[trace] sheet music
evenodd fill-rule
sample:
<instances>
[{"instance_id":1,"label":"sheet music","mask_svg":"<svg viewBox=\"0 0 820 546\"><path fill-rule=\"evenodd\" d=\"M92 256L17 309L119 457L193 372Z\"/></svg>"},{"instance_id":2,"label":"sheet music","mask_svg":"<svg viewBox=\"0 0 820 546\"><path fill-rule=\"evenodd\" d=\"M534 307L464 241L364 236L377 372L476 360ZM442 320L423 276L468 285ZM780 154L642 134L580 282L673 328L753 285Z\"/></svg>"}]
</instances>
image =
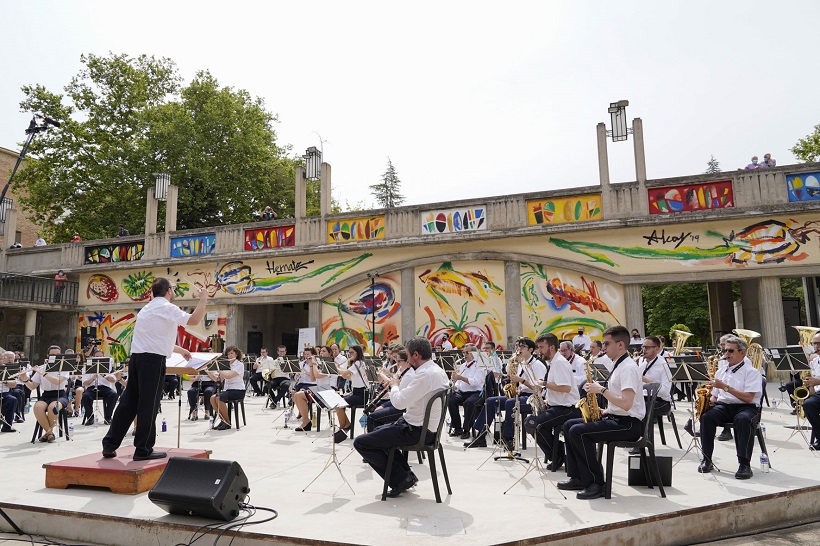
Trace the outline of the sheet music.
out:
<instances>
[{"instance_id":1,"label":"sheet music","mask_svg":"<svg viewBox=\"0 0 820 546\"><path fill-rule=\"evenodd\" d=\"M347 407L348 405L346 401L333 389L318 391L312 391L315 396L321 399L325 406L327 408L331 409Z\"/></svg>"}]
</instances>

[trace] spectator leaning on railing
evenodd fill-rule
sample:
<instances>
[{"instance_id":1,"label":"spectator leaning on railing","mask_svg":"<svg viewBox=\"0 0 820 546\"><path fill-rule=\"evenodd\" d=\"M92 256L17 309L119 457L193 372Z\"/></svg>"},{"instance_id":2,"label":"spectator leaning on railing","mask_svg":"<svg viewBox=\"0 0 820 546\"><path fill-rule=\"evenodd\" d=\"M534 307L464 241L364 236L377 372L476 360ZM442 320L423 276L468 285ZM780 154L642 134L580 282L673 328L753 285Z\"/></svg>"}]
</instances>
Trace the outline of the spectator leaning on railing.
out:
<instances>
[{"instance_id":1,"label":"spectator leaning on railing","mask_svg":"<svg viewBox=\"0 0 820 546\"><path fill-rule=\"evenodd\" d=\"M751 159L751 163L744 167L744 169L749 170L757 169L761 167L758 162L758 157L754 155Z\"/></svg>"},{"instance_id":2,"label":"spectator leaning on railing","mask_svg":"<svg viewBox=\"0 0 820 546\"><path fill-rule=\"evenodd\" d=\"M770 153L765 153L763 162L758 165L762 168L771 168L776 166L776 160L772 159Z\"/></svg>"}]
</instances>

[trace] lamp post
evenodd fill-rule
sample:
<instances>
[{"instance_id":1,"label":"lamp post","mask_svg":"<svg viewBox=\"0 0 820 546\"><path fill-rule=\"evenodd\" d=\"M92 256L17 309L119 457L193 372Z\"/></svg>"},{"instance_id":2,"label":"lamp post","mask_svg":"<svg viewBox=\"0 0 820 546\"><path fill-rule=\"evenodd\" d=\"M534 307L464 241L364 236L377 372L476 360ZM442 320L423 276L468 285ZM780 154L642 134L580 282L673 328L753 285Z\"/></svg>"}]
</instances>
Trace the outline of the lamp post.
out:
<instances>
[{"instance_id":1,"label":"lamp post","mask_svg":"<svg viewBox=\"0 0 820 546\"><path fill-rule=\"evenodd\" d=\"M629 100L622 100L614 103L610 103L608 110L611 116L611 123L612 129L606 132L607 136L611 136L613 142L624 141L628 139L628 135L633 133L633 129L627 127L627 123L625 110L629 104Z\"/></svg>"},{"instance_id":2,"label":"lamp post","mask_svg":"<svg viewBox=\"0 0 820 546\"><path fill-rule=\"evenodd\" d=\"M155 178L155 187L154 196L156 200L163 201L167 200L168 187L170 186L171 179L170 174L166 173L152 173Z\"/></svg>"},{"instance_id":3,"label":"lamp post","mask_svg":"<svg viewBox=\"0 0 820 546\"><path fill-rule=\"evenodd\" d=\"M13 200L9 198L4 197L0 205L0 223L5 223L7 214L13 207Z\"/></svg>"},{"instance_id":4,"label":"lamp post","mask_svg":"<svg viewBox=\"0 0 820 546\"><path fill-rule=\"evenodd\" d=\"M377 272L367 274L370 279L371 297L371 310L370 308L371 316L371 334L372 356L376 356L375 322L376 303L375 298L375 279L380 276Z\"/></svg>"},{"instance_id":5,"label":"lamp post","mask_svg":"<svg viewBox=\"0 0 820 546\"><path fill-rule=\"evenodd\" d=\"M307 149L306 153L303 157L305 161L306 180L317 180L321 178L322 152L314 146Z\"/></svg>"}]
</instances>

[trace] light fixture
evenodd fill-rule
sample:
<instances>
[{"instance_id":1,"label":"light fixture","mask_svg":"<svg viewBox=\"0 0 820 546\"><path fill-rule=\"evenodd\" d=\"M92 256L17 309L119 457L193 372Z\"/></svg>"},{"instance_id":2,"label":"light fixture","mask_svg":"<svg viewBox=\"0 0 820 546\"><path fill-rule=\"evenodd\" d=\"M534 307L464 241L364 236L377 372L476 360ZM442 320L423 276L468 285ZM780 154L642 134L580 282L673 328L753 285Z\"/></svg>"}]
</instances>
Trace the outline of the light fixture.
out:
<instances>
[{"instance_id":1,"label":"light fixture","mask_svg":"<svg viewBox=\"0 0 820 546\"><path fill-rule=\"evenodd\" d=\"M632 129L627 127L626 113L625 112L626 108L629 104L628 100L622 100L614 103L610 103L608 110L611 116L611 122L612 130L607 131L607 136L611 136L613 142L624 141L628 139L628 134L632 134Z\"/></svg>"},{"instance_id":2,"label":"light fixture","mask_svg":"<svg viewBox=\"0 0 820 546\"><path fill-rule=\"evenodd\" d=\"M170 174L166 173L152 173L155 178L155 199L163 201L167 199L167 194L168 188L171 182Z\"/></svg>"},{"instance_id":3,"label":"light fixture","mask_svg":"<svg viewBox=\"0 0 820 546\"><path fill-rule=\"evenodd\" d=\"M11 210L13 205L13 200L9 198L3 198L2 203L0 203L0 223L5 223L7 214L7 212Z\"/></svg>"},{"instance_id":4,"label":"light fixture","mask_svg":"<svg viewBox=\"0 0 820 546\"><path fill-rule=\"evenodd\" d=\"M306 179L311 180L317 180L321 178L320 172L321 174L322 153L317 147L311 147L306 150L306 153L303 157L305 161Z\"/></svg>"}]
</instances>

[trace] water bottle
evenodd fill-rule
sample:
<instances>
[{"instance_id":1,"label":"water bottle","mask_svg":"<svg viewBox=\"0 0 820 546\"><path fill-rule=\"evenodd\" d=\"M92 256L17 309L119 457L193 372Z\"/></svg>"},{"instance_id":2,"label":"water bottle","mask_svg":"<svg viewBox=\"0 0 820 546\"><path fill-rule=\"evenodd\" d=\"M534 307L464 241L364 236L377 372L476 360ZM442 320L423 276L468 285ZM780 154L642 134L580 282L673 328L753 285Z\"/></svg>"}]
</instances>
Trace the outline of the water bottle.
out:
<instances>
[{"instance_id":1,"label":"water bottle","mask_svg":"<svg viewBox=\"0 0 820 546\"><path fill-rule=\"evenodd\" d=\"M761 423L760 426L763 437L764 439L768 438L766 436L766 428L765 424Z\"/></svg>"},{"instance_id":2,"label":"water bottle","mask_svg":"<svg viewBox=\"0 0 820 546\"><path fill-rule=\"evenodd\" d=\"M291 411L289 408L285 410L284 417L284 428L288 428L288 423L291 417Z\"/></svg>"},{"instance_id":3,"label":"water bottle","mask_svg":"<svg viewBox=\"0 0 820 546\"><path fill-rule=\"evenodd\" d=\"M367 415L362 415L359 420L359 423L363 430L366 430L367 428Z\"/></svg>"},{"instance_id":4,"label":"water bottle","mask_svg":"<svg viewBox=\"0 0 820 546\"><path fill-rule=\"evenodd\" d=\"M24 414L25 412L26 414L30 412L30 402L27 400L24 410Z\"/></svg>"},{"instance_id":5,"label":"water bottle","mask_svg":"<svg viewBox=\"0 0 820 546\"><path fill-rule=\"evenodd\" d=\"M73 435L74 431L74 426L73 422L69 422L68 429L69 435Z\"/></svg>"},{"instance_id":6,"label":"water bottle","mask_svg":"<svg viewBox=\"0 0 820 546\"><path fill-rule=\"evenodd\" d=\"M760 456L760 467L762 472L767 473L768 473L770 468L768 455L764 452L762 452Z\"/></svg>"},{"instance_id":7,"label":"water bottle","mask_svg":"<svg viewBox=\"0 0 820 546\"><path fill-rule=\"evenodd\" d=\"M166 418L163 418L161 428L162 432L167 432L167 425Z\"/></svg>"},{"instance_id":8,"label":"water bottle","mask_svg":"<svg viewBox=\"0 0 820 546\"><path fill-rule=\"evenodd\" d=\"M209 418L209 428L212 429L214 428L214 417L211 415Z\"/></svg>"}]
</instances>

